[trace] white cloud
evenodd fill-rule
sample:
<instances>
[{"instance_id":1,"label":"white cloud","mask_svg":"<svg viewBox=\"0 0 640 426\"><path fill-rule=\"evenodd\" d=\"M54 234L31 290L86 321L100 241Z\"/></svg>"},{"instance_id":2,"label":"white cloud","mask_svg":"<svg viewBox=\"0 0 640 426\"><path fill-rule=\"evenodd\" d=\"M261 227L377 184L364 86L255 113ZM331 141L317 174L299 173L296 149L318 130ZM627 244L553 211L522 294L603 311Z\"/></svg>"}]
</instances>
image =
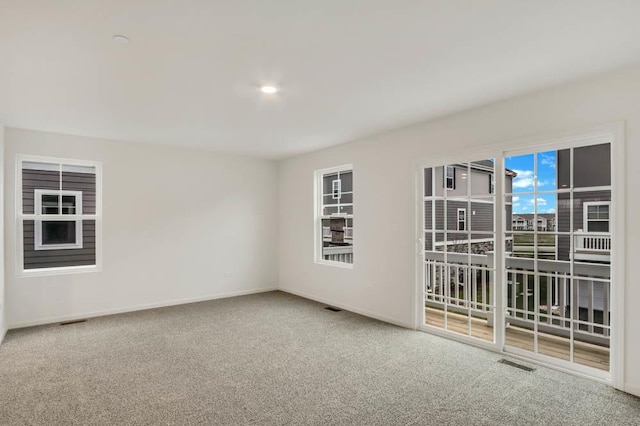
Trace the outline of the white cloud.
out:
<instances>
[{"instance_id":1,"label":"white cloud","mask_svg":"<svg viewBox=\"0 0 640 426\"><path fill-rule=\"evenodd\" d=\"M539 154L540 160L540 164L543 165L547 166L554 169L556 168L556 165L555 158L552 156L542 153Z\"/></svg>"},{"instance_id":2,"label":"white cloud","mask_svg":"<svg viewBox=\"0 0 640 426\"><path fill-rule=\"evenodd\" d=\"M514 196L512 197L512 201L514 204L518 203L518 202L520 198L519 196Z\"/></svg>"},{"instance_id":3,"label":"white cloud","mask_svg":"<svg viewBox=\"0 0 640 426\"><path fill-rule=\"evenodd\" d=\"M547 204L547 201L543 198L537 198L537 205L539 206L543 206ZM534 199L530 199L532 200L529 200L529 203L533 205L535 203Z\"/></svg>"},{"instance_id":4,"label":"white cloud","mask_svg":"<svg viewBox=\"0 0 640 426\"><path fill-rule=\"evenodd\" d=\"M539 180L538 183L538 188L541 188L546 186L550 186L553 188L555 188L556 184L555 179L551 179L549 180Z\"/></svg>"},{"instance_id":5,"label":"white cloud","mask_svg":"<svg viewBox=\"0 0 640 426\"><path fill-rule=\"evenodd\" d=\"M514 189L528 189L533 190L535 178L533 171L529 170L514 170L518 175L514 179L512 185ZM547 180L538 180L538 188L549 187L555 188L556 183L554 178Z\"/></svg>"},{"instance_id":6,"label":"white cloud","mask_svg":"<svg viewBox=\"0 0 640 426\"><path fill-rule=\"evenodd\" d=\"M549 208L543 213L554 213L556 212L555 208Z\"/></svg>"},{"instance_id":7,"label":"white cloud","mask_svg":"<svg viewBox=\"0 0 640 426\"><path fill-rule=\"evenodd\" d=\"M512 185L514 189L522 189L533 188L534 179L534 175L532 170L514 170L517 174L513 181Z\"/></svg>"}]
</instances>

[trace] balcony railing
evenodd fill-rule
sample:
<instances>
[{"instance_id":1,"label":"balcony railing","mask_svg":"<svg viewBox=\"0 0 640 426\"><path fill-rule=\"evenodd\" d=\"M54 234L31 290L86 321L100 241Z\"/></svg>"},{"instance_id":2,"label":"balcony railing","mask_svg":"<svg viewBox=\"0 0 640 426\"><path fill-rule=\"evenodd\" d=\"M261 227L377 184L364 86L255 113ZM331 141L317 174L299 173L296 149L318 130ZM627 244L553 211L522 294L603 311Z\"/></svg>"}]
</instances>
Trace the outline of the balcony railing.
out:
<instances>
[{"instance_id":1,"label":"balcony railing","mask_svg":"<svg viewBox=\"0 0 640 426\"><path fill-rule=\"evenodd\" d=\"M570 262L538 259L536 269L532 258L506 257L507 299L506 321L514 326L534 330L536 322L538 331L564 337L570 337L572 325L575 339L608 347L610 330L609 316L610 302L610 265L603 264L574 262L572 271ZM489 325L493 325L494 302L492 289L494 281L493 254L475 255L447 253L446 264L444 253L427 251L425 255L425 302L427 306L441 309L446 305L448 311L466 313L468 309L473 317L486 319Z\"/></svg>"},{"instance_id":2,"label":"balcony railing","mask_svg":"<svg viewBox=\"0 0 640 426\"><path fill-rule=\"evenodd\" d=\"M334 247L322 247L324 261L325 260L334 261L348 263L353 263L353 246L336 246Z\"/></svg>"},{"instance_id":3,"label":"balcony railing","mask_svg":"<svg viewBox=\"0 0 640 426\"><path fill-rule=\"evenodd\" d=\"M574 235L574 246L576 251L585 251L603 253L607 253L611 251L611 238L610 234L595 234L591 233L587 235L578 234L580 235Z\"/></svg>"}]
</instances>

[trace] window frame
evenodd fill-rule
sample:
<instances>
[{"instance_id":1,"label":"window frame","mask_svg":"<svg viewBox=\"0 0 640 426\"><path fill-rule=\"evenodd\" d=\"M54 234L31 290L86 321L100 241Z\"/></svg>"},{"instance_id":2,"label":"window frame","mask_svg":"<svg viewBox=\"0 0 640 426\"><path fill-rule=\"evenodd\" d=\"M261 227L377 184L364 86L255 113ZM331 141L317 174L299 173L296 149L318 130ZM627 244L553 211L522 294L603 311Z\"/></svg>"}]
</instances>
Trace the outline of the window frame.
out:
<instances>
[{"instance_id":1,"label":"window frame","mask_svg":"<svg viewBox=\"0 0 640 426\"><path fill-rule=\"evenodd\" d=\"M18 278L58 275L93 272L102 272L102 180L102 163L98 161L61 158L54 157L18 154L15 161L15 200L16 238L16 260L15 271ZM24 269L24 221L35 221L42 220L42 215L37 215L34 207L34 213L23 213L23 203L22 194L23 186L22 177L23 163L31 162L45 163L71 167L89 167L95 169L95 180L96 184L95 191L95 214L86 214L83 210L82 214L68 215L50 215L53 220L78 220L81 224L85 221L95 221L95 265L66 266L31 269ZM62 191L60 187L57 191Z\"/></svg>"},{"instance_id":2,"label":"window frame","mask_svg":"<svg viewBox=\"0 0 640 426\"><path fill-rule=\"evenodd\" d=\"M456 188L456 170L455 166L449 165L445 166L444 167L443 172L444 188L447 190L455 190ZM452 169L452 175L450 178L448 175L448 171ZM449 179L451 179L451 187L449 184Z\"/></svg>"},{"instance_id":3,"label":"window frame","mask_svg":"<svg viewBox=\"0 0 640 426\"><path fill-rule=\"evenodd\" d=\"M314 223L314 263L319 264L349 269L353 268L355 261L354 255L355 251L355 241L353 237L354 220L355 220L353 212L354 202L353 195L355 191L354 169L352 164L345 164L345 165L317 170L314 173L315 188ZM323 259L323 243L325 234L325 230L323 226L323 220L332 218L345 218L345 238L349 238L351 242L352 254L353 258L351 263ZM343 192L341 182L338 185L339 194L337 198L335 193L335 181L332 181L330 190L326 195L323 187L324 177L327 175L346 172L352 172L352 187L351 191ZM337 203L338 206L351 204L352 210L351 214L337 212L329 215L323 215L324 199L325 196L331 196L332 199L338 199L344 194L352 194L352 203ZM352 226L348 226L350 220Z\"/></svg>"},{"instance_id":4,"label":"window frame","mask_svg":"<svg viewBox=\"0 0 640 426\"><path fill-rule=\"evenodd\" d=\"M590 201L583 203L583 232L587 232L591 234L611 234L611 201ZM589 207L600 206L604 206L607 205L608 215L608 219L588 219L588 213ZM608 224L609 232L594 231L590 231L588 226L589 222L607 222Z\"/></svg>"},{"instance_id":5,"label":"window frame","mask_svg":"<svg viewBox=\"0 0 640 426\"><path fill-rule=\"evenodd\" d=\"M34 250L52 250L79 249L83 248L83 231L81 219L68 219L68 216L82 215L82 191L59 190L47 189L34 189L34 214L44 218L34 220ZM70 221L75 222L76 233L75 236L75 243L55 244L42 244L44 223L49 221ZM46 214L42 213L42 197L45 195L55 195L59 197L59 214ZM73 196L75 199L75 205L76 213L72 215L62 213L62 196Z\"/></svg>"},{"instance_id":6,"label":"window frame","mask_svg":"<svg viewBox=\"0 0 640 426\"><path fill-rule=\"evenodd\" d=\"M612 287L610 295L611 305L611 344L610 373L597 374L596 378L605 382L610 382L617 389L624 390L625 364L625 341L624 337L625 293L624 277L626 260L624 254L626 235L623 228L626 214L625 190L626 186L625 171L625 121L616 122L552 133L507 140L489 146L472 148L463 156L452 153L433 153L419 160L415 179L419 186L424 182L423 174L425 168L437 167L457 161L486 157L496 157L496 169L502 170L505 156L528 154L534 149L538 151L568 149L576 146L611 143L611 206L616 208L610 208L611 260L611 282L616 284ZM416 300L413 325L416 329L434 334L439 334L424 323L425 311L422 296L424 292L424 256L416 256ZM550 357L538 358L539 362L567 371L574 371L579 375L594 377L593 370L579 369L572 370L577 364L572 365L562 360L549 363ZM473 341L478 346L503 353L516 353L516 349L504 350L504 328L496 327L501 332L496 334L496 344L487 346L481 342ZM498 244L496 257L498 288L503 289L504 280L502 252L506 251L503 244ZM496 175L496 194L514 194L513 190L507 190L506 176ZM496 229L500 232L508 232L505 221L507 215L503 208L495 216ZM418 243L422 242L423 229L421 225L425 216L421 212L416 221L418 232ZM499 308L495 313L494 324L501 324L505 322L505 311ZM417 200L416 211L422 212L425 205L421 196ZM509 197L498 196L500 205L510 205ZM503 299L507 296L506 291L497 291L497 298ZM553 221L557 233L559 216L557 212ZM468 341L452 336L454 340ZM581 218L575 218L577 224ZM579 233L572 229L571 233ZM422 195L420 188L417 192Z\"/></svg>"},{"instance_id":7,"label":"window frame","mask_svg":"<svg viewBox=\"0 0 640 426\"><path fill-rule=\"evenodd\" d=\"M467 209L463 208L459 208L457 209L456 218L456 227L457 231L467 231ZM464 215L462 222L460 219L460 212L464 213L463 217ZM462 223L463 225L463 229L460 229L460 224Z\"/></svg>"}]
</instances>

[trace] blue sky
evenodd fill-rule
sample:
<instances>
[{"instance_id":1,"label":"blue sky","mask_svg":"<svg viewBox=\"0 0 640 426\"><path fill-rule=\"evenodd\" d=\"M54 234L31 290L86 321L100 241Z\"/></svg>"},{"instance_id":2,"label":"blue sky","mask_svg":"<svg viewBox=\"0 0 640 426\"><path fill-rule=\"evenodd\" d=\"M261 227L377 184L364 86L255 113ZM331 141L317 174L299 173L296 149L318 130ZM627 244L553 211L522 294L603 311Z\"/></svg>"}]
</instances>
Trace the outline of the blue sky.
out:
<instances>
[{"instance_id":1,"label":"blue sky","mask_svg":"<svg viewBox=\"0 0 640 426\"><path fill-rule=\"evenodd\" d=\"M532 194L537 180L537 188L536 191L553 191L557 189L556 178L556 151L545 152L537 153L537 160L535 154L530 154L506 158L505 165L508 169L515 171L518 175L513 181L513 213L533 213L536 198L538 213L555 213L556 209L556 194ZM537 179L534 175L534 162L537 162Z\"/></svg>"}]
</instances>

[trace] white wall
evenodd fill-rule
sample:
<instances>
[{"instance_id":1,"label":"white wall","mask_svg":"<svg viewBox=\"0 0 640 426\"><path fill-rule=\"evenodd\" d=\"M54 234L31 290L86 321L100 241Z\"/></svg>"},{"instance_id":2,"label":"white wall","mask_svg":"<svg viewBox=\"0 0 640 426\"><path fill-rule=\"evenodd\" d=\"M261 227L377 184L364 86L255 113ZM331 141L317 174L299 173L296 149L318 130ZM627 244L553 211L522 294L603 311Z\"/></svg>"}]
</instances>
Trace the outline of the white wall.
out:
<instances>
[{"instance_id":1,"label":"white wall","mask_svg":"<svg viewBox=\"0 0 640 426\"><path fill-rule=\"evenodd\" d=\"M8 328L138 308L277 288L277 254L275 248L277 233L277 168L275 163L262 160L154 145L126 143L6 128L5 136L6 198L6 305ZM37 155L101 161L103 166L103 272L68 275L16 278L15 167L17 154Z\"/></svg>"},{"instance_id":2,"label":"white wall","mask_svg":"<svg viewBox=\"0 0 640 426\"><path fill-rule=\"evenodd\" d=\"M640 208L640 65L593 78L409 127L314 153L281 161L279 169L280 216L280 241L279 278L281 289L411 327L414 323L416 283L415 279L416 255L416 169L419 162L437 156L464 155L467 150L531 136L573 130L621 120L626 121L626 217L635 219ZM353 270L315 264L313 257L313 170L346 164L354 165L355 242ZM640 220L626 220L626 276L623 284L626 291L625 348L625 386L627 391L640 395L640 363L634 362L640 358L640 311L635 307L640 301L640 290L633 268L640 255Z\"/></svg>"},{"instance_id":3,"label":"white wall","mask_svg":"<svg viewBox=\"0 0 640 426\"><path fill-rule=\"evenodd\" d=\"M5 242L4 237L4 222L3 218L5 197L3 184L4 178L4 127L0 125L0 207L0 285L0 342L1 344L7 329L5 299L5 270L4 265L5 261L4 254L4 246Z\"/></svg>"}]
</instances>

